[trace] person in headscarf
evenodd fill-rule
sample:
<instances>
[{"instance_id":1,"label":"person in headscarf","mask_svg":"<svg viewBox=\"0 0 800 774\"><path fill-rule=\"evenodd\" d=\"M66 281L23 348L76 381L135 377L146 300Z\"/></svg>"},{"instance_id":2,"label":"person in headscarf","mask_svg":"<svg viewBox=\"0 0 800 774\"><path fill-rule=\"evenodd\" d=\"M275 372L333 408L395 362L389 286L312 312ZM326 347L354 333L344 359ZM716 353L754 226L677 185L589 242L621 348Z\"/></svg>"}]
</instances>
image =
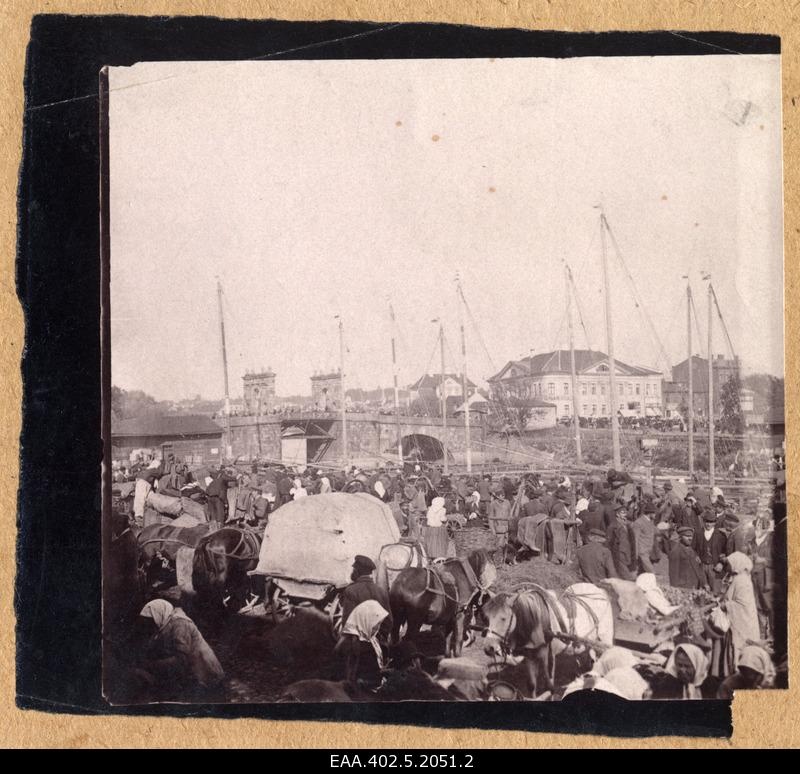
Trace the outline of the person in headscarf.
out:
<instances>
[{"instance_id":1,"label":"person in headscarf","mask_svg":"<svg viewBox=\"0 0 800 774\"><path fill-rule=\"evenodd\" d=\"M332 492L332 488L330 480L327 476L321 476L320 479L319 494L326 494Z\"/></svg>"},{"instance_id":2,"label":"person in headscarf","mask_svg":"<svg viewBox=\"0 0 800 774\"><path fill-rule=\"evenodd\" d=\"M695 644L685 643L677 646L670 656L665 668L666 679L659 682L654 691L653 699L704 699L702 688L708 677L709 661L703 650Z\"/></svg>"},{"instance_id":3,"label":"person in headscarf","mask_svg":"<svg viewBox=\"0 0 800 774\"><path fill-rule=\"evenodd\" d=\"M740 655L747 645L760 640L760 631L754 590L751 575L753 567L752 561L744 553L736 552L726 559L731 577L730 583L724 595L723 606L730 622L730 631L733 649L733 663L738 663Z\"/></svg>"},{"instance_id":4,"label":"person in headscarf","mask_svg":"<svg viewBox=\"0 0 800 774\"><path fill-rule=\"evenodd\" d=\"M376 570L376 565L369 557L362 555L355 555L351 572L351 582L342 592L340 598L342 613L342 623L346 624L353 610L362 603L369 600L377 601L385 610L390 611L390 603L388 594L384 588L375 582L373 574ZM388 638L391 627L391 614L384 623L383 635Z\"/></svg>"},{"instance_id":5,"label":"person in headscarf","mask_svg":"<svg viewBox=\"0 0 800 774\"><path fill-rule=\"evenodd\" d=\"M306 488L304 487L301 479L298 477L293 480L293 486L290 490L290 494L293 500L299 499L308 495Z\"/></svg>"},{"instance_id":6,"label":"person in headscarf","mask_svg":"<svg viewBox=\"0 0 800 774\"><path fill-rule=\"evenodd\" d=\"M593 665L590 673L598 677L603 677L614 669L632 667L638 663L638 659L629 649L617 646L614 646L604 651Z\"/></svg>"},{"instance_id":7,"label":"person in headscarf","mask_svg":"<svg viewBox=\"0 0 800 774\"><path fill-rule=\"evenodd\" d=\"M156 599L146 604L140 614L140 619L145 626L149 625L151 633L139 671L156 692L168 694L173 697L199 700L203 698L209 699L221 692L224 676L224 671L216 656L194 623L180 608L175 608L168 600Z\"/></svg>"},{"instance_id":8,"label":"person in headscarf","mask_svg":"<svg viewBox=\"0 0 800 774\"><path fill-rule=\"evenodd\" d=\"M630 650L615 646L603 652L590 671L574 680L564 689L562 698L579 691L589 691L596 690L606 692L630 700L641 700L648 697L650 686L633 668L640 662Z\"/></svg>"},{"instance_id":9,"label":"person in headscarf","mask_svg":"<svg viewBox=\"0 0 800 774\"><path fill-rule=\"evenodd\" d=\"M739 659L736 672L725 679L720 686L717 693L717 698L725 700L733 700L735 690L751 690L771 686L775 676L775 669L771 657L763 648L750 644L743 649Z\"/></svg>"},{"instance_id":10,"label":"person in headscarf","mask_svg":"<svg viewBox=\"0 0 800 774\"><path fill-rule=\"evenodd\" d=\"M435 497L426 513L426 527L424 537L426 555L431 559L446 557L448 552L447 516L444 497Z\"/></svg>"},{"instance_id":11,"label":"person in headscarf","mask_svg":"<svg viewBox=\"0 0 800 774\"><path fill-rule=\"evenodd\" d=\"M386 502L386 489L382 481L379 479L374 482L373 486L373 490L377 496L382 502Z\"/></svg>"},{"instance_id":12,"label":"person in headscarf","mask_svg":"<svg viewBox=\"0 0 800 774\"><path fill-rule=\"evenodd\" d=\"M336 646L336 653L345 658L345 681L351 685L360 684L370 689L376 689L381 683L381 671L384 666L384 654L378 638L378 634L389 613L381 604L373 599L359 603L352 611L343 626L341 637Z\"/></svg>"}]
</instances>

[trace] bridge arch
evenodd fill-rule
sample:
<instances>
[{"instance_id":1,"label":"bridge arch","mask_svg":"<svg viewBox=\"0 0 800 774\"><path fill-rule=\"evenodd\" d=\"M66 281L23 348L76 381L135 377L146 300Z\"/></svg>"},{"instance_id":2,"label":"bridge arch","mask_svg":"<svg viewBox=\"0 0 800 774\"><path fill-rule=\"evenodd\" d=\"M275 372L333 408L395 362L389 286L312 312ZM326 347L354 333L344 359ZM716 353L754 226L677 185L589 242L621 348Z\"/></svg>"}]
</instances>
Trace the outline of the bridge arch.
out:
<instances>
[{"instance_id":1,"label":"bridge arch","mask_svg":"<svg viewBox=\"0 0 800 774\"><path fill-rule=\"evenodd\" d=\"M444 447L440 439L430 435L419 433L404 435L401 439L402 451L404 459L414 459L415 457L421 461L432 462L440 461L444 459ZM449 458L453 455L448 454Z\"/></svg>"}]
</instances>

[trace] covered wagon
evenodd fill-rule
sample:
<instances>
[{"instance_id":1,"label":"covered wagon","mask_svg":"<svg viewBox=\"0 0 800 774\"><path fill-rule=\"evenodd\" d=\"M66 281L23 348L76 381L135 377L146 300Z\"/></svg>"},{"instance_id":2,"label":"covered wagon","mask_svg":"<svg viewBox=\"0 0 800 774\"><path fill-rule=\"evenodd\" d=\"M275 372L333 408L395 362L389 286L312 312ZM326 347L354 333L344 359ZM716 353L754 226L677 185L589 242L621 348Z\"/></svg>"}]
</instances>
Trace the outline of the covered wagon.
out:
<instances>
[{"instance_id":1,"label":"covered wagon","mask_svg":"<svg viewBox=\"0 0 800 774\"><path fill-rule=\"evenodd\" d=\"M270 601L274 617L278 620L290 616L297 605L313 606L328 613L335 631L339 628L341 620L340 591L350 583L353 560L357 554L367 556L377 563L382 547L400 541L399 529L390 508L374 496L363 493L350 494L337 492L300 498L281 507L271 514L263 538L258 566L252 573L268 576Z\"/></svg>"}]
</instances>

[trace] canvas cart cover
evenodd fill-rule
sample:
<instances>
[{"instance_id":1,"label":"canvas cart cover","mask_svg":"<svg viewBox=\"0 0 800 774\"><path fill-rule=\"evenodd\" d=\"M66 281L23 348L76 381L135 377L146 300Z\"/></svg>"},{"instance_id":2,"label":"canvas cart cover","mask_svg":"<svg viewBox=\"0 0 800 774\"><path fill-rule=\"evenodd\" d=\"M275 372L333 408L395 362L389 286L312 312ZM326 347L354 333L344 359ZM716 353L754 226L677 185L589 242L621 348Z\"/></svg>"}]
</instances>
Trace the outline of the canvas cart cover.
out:
<instances>
[{"instance_id":1,"label":"canvas cart cover","mask_svg":"<svg viewBox=\"0 0 800 774\"><path fill-rule=\"evenodd\" d=\"M400 538L398 527L389 507L370 494L331 493L301 498L286 504L271 514L265 531L256 573L282 578L328 584L343 587L349 584L353 559L358 553L367 556L377 563L381 548L385 545L398 542Z\"/></svg>"}]
</instances>

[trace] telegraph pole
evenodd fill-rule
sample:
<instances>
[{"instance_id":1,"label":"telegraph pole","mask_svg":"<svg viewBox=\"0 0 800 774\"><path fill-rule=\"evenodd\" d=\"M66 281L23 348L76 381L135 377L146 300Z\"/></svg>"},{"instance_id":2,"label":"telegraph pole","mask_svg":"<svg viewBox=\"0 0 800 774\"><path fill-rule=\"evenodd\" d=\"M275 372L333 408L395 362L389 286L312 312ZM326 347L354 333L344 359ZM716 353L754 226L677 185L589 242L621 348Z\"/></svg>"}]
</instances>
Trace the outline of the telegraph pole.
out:
<instances>
[{"instance_id":1,"label":"telegraph pole","mask_svg":"<svg viewBox=\"0 0 800 774\"><path fill-rule=\"evenodd\" d=\"M612 444L613 464L615 468L621 467L621 457L617 405L619 398L616 388L615 363L613 339L613 329L611 309L610 289L608 273L606 239L606 230L608 226L605 214L601 211L601 226L602 260L604 285L606 327L609 364L610 410L612 437Z\"/></svg>"},{"instance_id":2,"label":"telegraph pole","mask_svg":"<svg viewBox=\"0 0 800 774\"><path fill-rule=\"evenodd\" d=\"M689 477L691 481L693 477L694 473L694 413L693 390L693 354L692 339L691 312L693 303L691 287L687 278L687 319L688 365L688 452Z\"/></svg>"},{"instance_id":3,"label":"telegraph pole","mask_svg":"<svg viewBox=\"0 0 800 774\"><path fill-rule=\"evenodd\" d=\"M567 312L569 336L571 379L571 388L573 401L573 421L575 433L576 457L578 465L583 463L579 418L579 413L576 368L574 344L574 339L572 315L572 294L571 290L572 280L571 270L567 264L565 264L566 285L567 299Z\"/></svg>"},{"instance_id":4,"label":"telegraph pole","mask_svg":"<svg viewBox=\"0 0 800 774\"><path fill-rule=\"evenodd\" d=\"M462 302L463 292L461 287L459 274L456 276L458 297L457 302L461 341L462 367L462 395L464 402L465 434L466 452L466 461L467 473L471 474L472 470L470 413L469 398L467 386L467 361L465 335L463 316Z\"/></svg>"},{"instance_id":5,"label":"telegraph pole","mask_svg":"<svg viewBox=\"0 0 800 774\"><path fill-rule=\"evenodd\" d=\"M346 403L345 370L345 350L343 328L343 323L340 316L336 314L335 318L339 320L338 326L339 330L340 356L340 373L341 395L341 413L342 435L342 456L345 469L348 467L349 457L347 430Z\"/></svg>"},{"instance_id":6,"label":"telegraph pole","mask_svg":"<svg viewBox=\"0 0 800 774\"><path fill-rule=\"evenodd\" d=\"M395 338L396 334L396 320L392 304L389 301L389 308L392 326L391 337L391 343L393 374L394 398L394 404L396 424L398 457L399 465L403 465L402 437L401 433L398 380L398 371L397 367Z\"/></svg>"},{"instance_id":7,"label":"telegraph pole","mask_svg":"<svg viewBox=\"0 0 800 774\"><path fill-rule=\"evenodd\" d=\"M708 415L709 426L708 439L708 456L709 478L709 486L713 487L715 483L714 415L713 354L712 344L713 340L713 289L709 274L708 297Z\"/></svg>"}]
</instances>

